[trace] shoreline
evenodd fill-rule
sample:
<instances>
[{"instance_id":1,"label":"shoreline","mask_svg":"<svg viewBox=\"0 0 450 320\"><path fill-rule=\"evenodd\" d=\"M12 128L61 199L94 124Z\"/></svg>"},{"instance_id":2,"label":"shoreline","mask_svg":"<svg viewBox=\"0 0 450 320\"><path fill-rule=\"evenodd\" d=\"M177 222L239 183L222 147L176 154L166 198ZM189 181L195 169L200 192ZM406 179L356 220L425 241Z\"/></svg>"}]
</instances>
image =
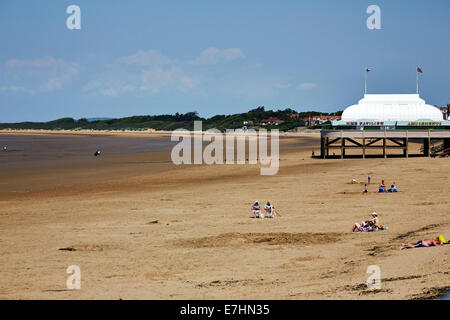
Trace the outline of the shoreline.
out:
<instances>
[{"instance_id":1,"label":"shoreline","mask_svg":"<svg viewBox=\"0 0 450 320\"><path fill-rule=\"evenodd\" d=\"M112 136L116 135L121 136L142 136L146 137L151 136L161 136L163 137L170 136L176 131L155 130L151 129L139 131L131 130L90 130L86 129L78 130L58 130L36 129L0 129L0 134L26 134L43 135L47 134L62 135L108 135ZM306 129L298 132L279 132L280 137L303 137L308 136L320 138L320 129ZM202 130L202 134L204 135L211 134ZM193 131L189 131L190 134L198 133L199 132ZM223 131L222 134L226 134Z\"/></svg>"}]
</instances>

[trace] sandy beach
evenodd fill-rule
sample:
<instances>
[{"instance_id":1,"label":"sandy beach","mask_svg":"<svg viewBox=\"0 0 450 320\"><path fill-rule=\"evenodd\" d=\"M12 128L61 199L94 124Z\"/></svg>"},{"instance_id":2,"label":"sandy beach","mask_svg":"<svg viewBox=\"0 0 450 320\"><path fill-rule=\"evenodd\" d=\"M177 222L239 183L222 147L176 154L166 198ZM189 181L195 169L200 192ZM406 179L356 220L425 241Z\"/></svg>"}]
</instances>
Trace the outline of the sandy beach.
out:
<instances>
[{"instance_id":1,"label":"sandy beach","mask_svg":"<svg viewBox=\"0 0 450 320\"><path fill-rule=\"evenodd\" d=\"M276 176L260 176L259 165L174 165L170 160L170 134L149 132L5 132L0 132L0 146L8 145L8 151L0 153L0 299L410 299L431 298L450 290L450 246L399 250L402 243L444 235L450 239L449 199L448 192L450 185L449 158L335 159L324 160L311 158L312 148L318 153L320 143L316 132L282 135L280 141L280 170ZM388 226L388 230L369 233L351 233L353 223L369 218L372 211L378 212L382 224ZM280 216L275 219L251 219L251 205L257 198L262 203L270 199ZM81 290L66 290L67 268L77 264L81 270ZM368 290L366 283L369 265L380 266L382 283L380 290ZM376 194L376 186L383 178L389 186L394 180L401 192L394 194ZM373 178L368 194L361 193L368 174ZM92 154L98 148L103 154L96 158ZM352 178L363 184L352 184Z\"/></svg>"}]
</instances>

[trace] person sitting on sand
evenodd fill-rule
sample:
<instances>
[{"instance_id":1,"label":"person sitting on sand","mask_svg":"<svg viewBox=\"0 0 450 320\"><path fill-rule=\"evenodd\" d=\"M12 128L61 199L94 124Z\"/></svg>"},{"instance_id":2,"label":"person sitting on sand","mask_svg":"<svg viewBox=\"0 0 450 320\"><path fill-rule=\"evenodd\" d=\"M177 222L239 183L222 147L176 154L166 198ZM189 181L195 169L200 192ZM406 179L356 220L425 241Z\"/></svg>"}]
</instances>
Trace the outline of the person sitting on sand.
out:
<instances>
[{"instance_id":1,"label":"person sitting on sand","mask_svg":"<svg viewBox=\"0 0 450 320\"><path fill-rule=\"evenodd\" d=\"M275 218L275 209L273 205L272 206L269 200L264 207L264 209L266 213L271 218Z\"/></svg>"},{"instance_id":2,"label":"person sitting on sand","mask_svg":"<svg viewBox=\"0 0 450 320\"><path fill-rule=\"evenodd\" d=\"M378 215L376 212L371 213L372 217L373 218L367 221L363 221L359 224L360 223L356 223L353 225L352 232L358 231L359 232L370 232L378 229L379 221Z\"/></svg>"},{"instance_id":3,"label":"person sitting on sand","mask_svg":"<svg viewBox=\"0 0 450 320\"><path fill-rule=\"evenodd\" d=\"M100 150L96 150L94 154L95 158L96 157L100 156Z\"/></svg>"},{"instance_id":4,"label":"person sitting on sand","mask_svg":"<svg viewBox=\"0 0 450 320\"><path fill-rule=\"evenodd\" d=\"M386 192L386 187L384 183L384 179L381 184L379 186L378 191L379 193L383 193Z\"/></svg>"},{"instance_id":5,"label":"person sitting on sand","mask_svg":"<svg viewBox=\"0 0 450 320\"><path fill-rule=\"evenodd\" d=\"M424 239L426 240L422 240L415 242L406 243L401 246L400 250L412 248L425 247L439 246L443 244L446 244L446 242L442 242L441 240L437 239Z\"/></svg>"},{"instance_id":6,"label":"person sitting on sand","mask_svg":"<svg viewBox=\"0 0 450 320\"><path fill-rule=\"evenodd\" d=\"M366 183L364 187L363 193L368 193L368 186Z\"/></svg>"},{"instance_id":7,"label":"person sitting on sand","mask_svg":"<svg viewBox=\"0 0 450 320\"><path fill-rule=\"evenodd\" d=\"M252 211L254 216L254 218L259 218L261 213L261 208L259 204L258 200L256 200L252 207Z\"/></svg>"},{"instance_id":8,"label":"person sitting on sand","mask_svg":"<svg viewBox=\"0 0 450 320\"><path fill-rule=\"evenodd\" d=\"M379 220L377 212L372 212L372 219L367 222L368 223L375 225L373 226L378 226L379 224Z\"/></svg>"},{"instance_id":9,"label":"person sitting on sand","mask_svg":"<svg viewBox=\"0 0 450 320\"><path fill-rule=\"evenodd\" d=\"M398 188L395 186L395 184L393 184L392 186L391 184L391 188L387 191L391 193L394 192L399 192Z\"/></svg>"}]
</instances>

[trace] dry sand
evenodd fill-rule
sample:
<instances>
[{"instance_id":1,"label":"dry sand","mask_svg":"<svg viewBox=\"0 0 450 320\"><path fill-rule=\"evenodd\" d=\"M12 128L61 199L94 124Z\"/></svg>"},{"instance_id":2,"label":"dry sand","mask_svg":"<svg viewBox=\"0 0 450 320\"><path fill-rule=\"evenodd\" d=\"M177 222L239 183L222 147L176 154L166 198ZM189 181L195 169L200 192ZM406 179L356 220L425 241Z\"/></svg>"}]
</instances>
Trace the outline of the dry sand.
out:
<instances>
[{"instance_id":1,"label":"dry sand","mask_svg":"<svg viewBox=\"0 0 450 320\"><path fill-rule=\"evenodd\" d=\"M290 135L281 139L280 171L276 176L260 176L259 165L174 166L170 161L170 148L158 146L153 153L141 148L142 144L169 139L167 134L124 134L5 132L0 134L0 143L8 142L9 151L0 153L0 299L406 299L430 297L450 289L450 246L399 251L401 243L442 235L450 239L449 199L448 192L450 185L449 159L422 158L321 160L310 158L313 142L317 154L319 142L311 135ZM378 212L382 223L390 228L385 231L363 234L350 232L353 223L368 218L373 210ZM352 178L364 182L370 172L374 183L395 181L402 192L395 194L376 194L374 184L367 195L362 194L363 185L350 183ZM250 219L250 207L255 199L273 202L281 216L276 219ZM381 268L382 290L369 291L365 285L368 265L377 265ZM77 264L81 269L81 290L66 291L66 268ZM98 145L102 146L102 157L94 158L92 153Z\"/></svg>"}]
</instances>

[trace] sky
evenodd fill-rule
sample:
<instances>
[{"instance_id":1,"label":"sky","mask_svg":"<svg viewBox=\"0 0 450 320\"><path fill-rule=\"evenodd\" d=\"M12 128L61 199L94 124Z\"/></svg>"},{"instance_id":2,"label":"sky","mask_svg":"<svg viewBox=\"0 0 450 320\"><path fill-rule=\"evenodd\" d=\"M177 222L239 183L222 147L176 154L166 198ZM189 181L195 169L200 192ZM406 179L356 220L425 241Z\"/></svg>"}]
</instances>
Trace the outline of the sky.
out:
<instances>
[{"instance_id":1,"label":"sky","mask_svg":"<svg viewBox=\"0 0 450 320\"><path fill-rule=\"evenodd\" d=\"M290 108L299 111L335 112L355 103L363 97L365 68L373 70L368 74L368 93L416 93L416 69L419 65L424 71L420 76L420 94L429 104L444 106L450 102L450 18L450 1L383 0L310 0L306 1L228 0L157 1L79 0L0 0L0 122L47 121L65 117L119 117L197 111L202 117L245 112L259 106L274 109ZM377 4L381 13L381 29L369 29L367 7ZM69 29L65 23L71 15L65 12L71 4L80 7L80 29Z\"/></svg>"}]
</instances>

